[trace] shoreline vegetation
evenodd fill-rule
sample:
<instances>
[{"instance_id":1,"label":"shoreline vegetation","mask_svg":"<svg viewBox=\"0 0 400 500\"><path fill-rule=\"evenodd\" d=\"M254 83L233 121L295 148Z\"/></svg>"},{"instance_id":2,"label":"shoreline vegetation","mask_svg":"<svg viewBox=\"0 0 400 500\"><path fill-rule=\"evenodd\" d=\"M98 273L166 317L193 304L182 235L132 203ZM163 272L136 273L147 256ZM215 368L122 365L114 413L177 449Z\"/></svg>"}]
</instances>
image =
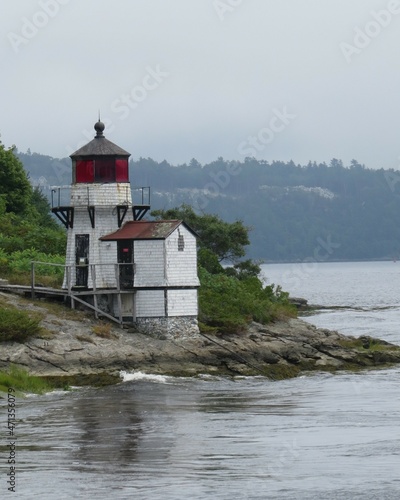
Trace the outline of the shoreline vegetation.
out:
<instances>
[{"instance_id":1,"label":"shoreline vegetation","mask_svg":"<svg viewBox=\"0 0 400 500\"><path fill-rule=\"evenodd\" d=\"M2 392L6 393L9 389L13 389L17 395L30 393L35 394L43 394L51 391L57 387L57 386L49 382L44 378L32 375L25 369L16 365L12 364L5 370L0 372L0 397Z\"/></svg>"}]
</instances>

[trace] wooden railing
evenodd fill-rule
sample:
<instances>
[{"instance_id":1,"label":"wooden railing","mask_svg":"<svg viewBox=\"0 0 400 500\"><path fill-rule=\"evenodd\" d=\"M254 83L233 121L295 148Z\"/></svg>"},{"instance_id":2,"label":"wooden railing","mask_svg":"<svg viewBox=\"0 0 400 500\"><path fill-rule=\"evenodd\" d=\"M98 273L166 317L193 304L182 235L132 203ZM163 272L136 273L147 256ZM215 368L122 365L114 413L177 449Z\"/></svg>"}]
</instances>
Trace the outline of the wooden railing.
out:
<instances>
[{"instance_id":1,"label":"wooden railing","mask_svg":"<svg viewBox=\"0 0 400 500\"><path fill-rule=\"evenodd\" d=\"M34 298L39 293L43 294L44 292L67 295L71 301L71 308L75 309L75 301L81 303L95 311L96 318L101 315L122 324L122 294L130 293L134 293L134 284L135 264L127 264L115 263L72 265L49 263L37 261L31 261L31 297ZM64 274L63 287L59 289L53 289L45 287L36 283L36 278L41 275L36 271L39 265L53 266L64 268ZM101 310L98 306L98 296L104 294L116 294L118 303L118 318L115 317ZM107 286L98 287L99 281L97 275L98 268L106 266L112 267L115 281ZM87 270L88 273L86 286L76 286L76 270ZM126 275L131 276L131 280L121 282L121 271L124 267L128 267L132 271ZM93 305L82 299L81 296L93 296ZM86 287L89 282L92 286L90 288ZM102 284L104 285L104 281L102 276Z\"/></svg>"}]
</instances>

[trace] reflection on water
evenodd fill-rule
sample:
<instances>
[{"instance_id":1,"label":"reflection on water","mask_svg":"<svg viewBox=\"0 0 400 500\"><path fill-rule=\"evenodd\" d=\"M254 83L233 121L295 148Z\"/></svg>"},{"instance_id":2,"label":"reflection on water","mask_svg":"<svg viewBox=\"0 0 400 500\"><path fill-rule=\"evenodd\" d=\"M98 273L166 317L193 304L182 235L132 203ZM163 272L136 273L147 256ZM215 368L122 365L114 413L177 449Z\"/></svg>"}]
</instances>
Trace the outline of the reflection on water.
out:
<instances>
[{"instance_id":1,"label":"reflection on water","mask_svg":"<svg viewBox=\"0 0 400 500\"><path fill-rule=\"evenodd\" d=\"M78 464L80 468L103 462L113 468L117 465L122 466L136 460L137 446L142 432L141 425L141 420L135 399L126 391L119 395L106 390L106 394L102 396L101 391L95 392L76 399L72 403L72 408L66 409L71 415L71 425L75 430L76 434L73 451L73 461ZM109 395L116 396L110 399Z\"/></svg>"},{"instance_id":2,"label":"reflection on water","mask_svg":"<svg viewBox=\"0 0 400 500\"><path fill-rule=\"evenodd\" d=\"M400 411L398 387L400 370L388 370L361 375L315 375L282 382L271 382L259 377L236 380L210 379L206 380L171 379L166 383L139 381L102 389L87 389L73 393L31 398L19 403L18 452L19 469L18 498L125 498L164 499L297 498L395 498L394 493L400 491L398 472L400 465Z\"/></svg>"},{"instance_id":3,"label":"reflection on water","mask_svg":"<svg viewBox=\"0 0 400 500\"><path fill-rule=\"evenodd\" d=\"M264 414L270 412L276 414L280 413L286 414L296 406L292 401L283 401L278 404L275 397L266 395L260 405L259 396L250 393L246 393L233 389L232 393L226 392L222 393L218 392L214 392L206 393L200 397L197 408L198 411L212 413L224 413L241 412L251 409L252 414L260 413ZM258 378L254 377L254 381ZM260 379L264 381L261 377Z\"/></svg>"}]
</instances>

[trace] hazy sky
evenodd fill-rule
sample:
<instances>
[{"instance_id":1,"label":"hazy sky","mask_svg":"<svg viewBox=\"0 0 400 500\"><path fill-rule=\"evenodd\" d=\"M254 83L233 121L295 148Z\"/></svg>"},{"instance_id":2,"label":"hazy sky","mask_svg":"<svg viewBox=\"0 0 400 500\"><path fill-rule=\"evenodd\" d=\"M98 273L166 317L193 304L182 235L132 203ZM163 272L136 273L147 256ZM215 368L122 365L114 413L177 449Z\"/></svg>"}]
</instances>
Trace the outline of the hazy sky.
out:
<instances>
[{"instance_id":1,"label":"hazy sky","mask_svg":"<svg viewBox=\"0 0 400 500\"><path fill-rule=\"evenodd\" d=\"M94 136L93 126L100 108L106 137L132 153L133 158L146 157L178 163L188 162L194 157L203 164L221 156L227 159L243 159L246 155L268 160L327 161L336 156L347 164L354 158L372 168L400 168L400 0L31 0L1 0L0 9L1 92L0 97L0 130L2 142L7 146L14 144L22 151L31 151L64 158Z\"/></svg>"}]
</instances>

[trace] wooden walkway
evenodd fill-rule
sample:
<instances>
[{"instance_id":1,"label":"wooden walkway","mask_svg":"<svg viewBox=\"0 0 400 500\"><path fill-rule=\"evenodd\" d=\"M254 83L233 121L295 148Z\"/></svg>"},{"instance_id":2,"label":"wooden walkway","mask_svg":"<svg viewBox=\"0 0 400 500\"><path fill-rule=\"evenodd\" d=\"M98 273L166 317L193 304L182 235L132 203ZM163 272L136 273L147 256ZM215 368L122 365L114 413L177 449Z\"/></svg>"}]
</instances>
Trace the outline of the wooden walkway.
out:
<instances>
[{"instance_id":1,"label":"wooden walkway","mask_svg":"<svg viewBox=\"0 0 400 500\"><path fill-rule=\"evenodd\" d=\"M70 298L70 305L73 310L75 307L75 301L94 311L96 318L102 316L121 325L123 324L122 316L117 318L99 309L97 305L97 296L102 295L117 294L119 295L127 293L132 293L132 290L105 289L91 290L75 290L59 289L39 286L14 285L6 283L5 280L0 280L0 292L11 293L33 298L46 298L63 297L65 299ZM81 297L94 296L94 305L90 304Z\"/></svg>"},{"instance_id":2,"label":"wooden walkway","mask_svg":"<svg viewBox=\"0 0 400 500\"><path fill-rule=\"evenodd\" d=\"M68 297L68 290L65 290L52 288L35 286L36 287L21 285L16 285L0 283L0 291L5 292L18 294L35 298L35 296L61 296Z\"/></svg>"},{"instance_id":3,"label":"wooden walkway","mask_svg":"<svg viewBox=\"0 0 400 500\"><path fill-rule=\"evenodd\" d=\"M71 277L79 266L67 266L63 264L57 264L34 261L31 262L31 285L17 285L9 284L7 280L0 279L0 292L5 292L17 294L33 298L60 298L69 299L71 308L74 309L77 302L94 311L96 319L100 316L104 317L123 326L122 299L122 295L135 293L135 289L125 289L121 287L120 278L120 268L126 264L93 264L87 267L91 274L91 278L93 283L93 288L80 288L72 285L72 281ZM41 277L37 277L36 268L39 265L53 266L63 268L66 279L67 287L62 289L40 286L37 282ZM116 286L115 288L97 288L96 283L96 267L100 266L110 266L114 267ZM104 311L98 307L99 297L103 295L117 295L118 312L115 316ZM93 297L93 305L88 301L89 297ZM133 318L128 324L134 322Z\"/></svg>"}]
</instances>

